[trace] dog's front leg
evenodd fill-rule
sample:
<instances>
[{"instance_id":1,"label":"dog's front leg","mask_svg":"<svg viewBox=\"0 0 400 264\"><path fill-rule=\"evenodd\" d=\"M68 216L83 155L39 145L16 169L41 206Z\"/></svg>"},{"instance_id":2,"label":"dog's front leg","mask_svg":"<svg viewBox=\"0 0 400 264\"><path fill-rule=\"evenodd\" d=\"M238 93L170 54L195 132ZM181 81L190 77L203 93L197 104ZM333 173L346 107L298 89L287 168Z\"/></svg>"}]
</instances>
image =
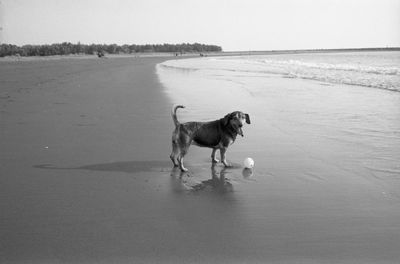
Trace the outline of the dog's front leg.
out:
<instances>
[{"instance_id":1,"label":"dog's front leg","mask_svg":"<svg viewBox=\"0 0 400 264\"><path fill-rule=\"evenodd\" d=\"M218 163L219 161L215 156L215 154L217 150L217 148L214 148L212 151L211 157L212 159L212 163Z\"/></svg>"},{"instance_id":2,"label":"dog's front leg","mask_svg":"<svg viewBox=\"0 0 400 264\"><path fill-rule=\"evenodd\" d=\"M226 158L226 154L227 148L224 148L224 147L220 149L222 163L227 167L228 167L232 166L227 162Z\"/></svg>"}]
</instances>

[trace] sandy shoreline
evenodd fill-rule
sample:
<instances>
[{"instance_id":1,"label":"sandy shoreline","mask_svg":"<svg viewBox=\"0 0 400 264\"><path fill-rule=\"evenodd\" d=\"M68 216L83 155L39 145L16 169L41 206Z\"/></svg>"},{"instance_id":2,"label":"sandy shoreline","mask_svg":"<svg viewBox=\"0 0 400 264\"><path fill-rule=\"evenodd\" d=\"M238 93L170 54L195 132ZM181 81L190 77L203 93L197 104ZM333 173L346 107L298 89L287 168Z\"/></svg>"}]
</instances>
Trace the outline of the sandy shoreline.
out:
<instances>
[{"instance_id":1,"label":"sandy shoreline","mask_svg":"<svg viewBox=\"0 0 400 264\"><path fill-rule=\"evenodd\" d=\"M179 54L178 58L187 57L197 57L201 55L208 56L237 56L260 55L270 55L293 54L298 54L305 53L309 54L316 53L339 53L360 52L364 52L368 51L372 52L381 51L400 51L399 47L395 47L391 48L359 48L337 49L291 50L261 50L239 51L206 52L201 53L195 52L190 52ZM27 61L38 61L68 59L98 59L98 55L80 54L71 54L69 55L34 56L10 56L0 57L0 62ZM146 52L142 53L134 53L108 54L102 59L113 58L128 58L161 57L159 58L169 57L176 58L177 53L171 52Z\"/></svg>"},{"instance_id":2,"label":"sandy shoreline","mask_svg":"<svg viewBox=\"0 0 400 264\"><path fill-rule=\"evenodd\" d=\"M38 61L43 61L66 60L75 60L84 59L82 60L92 59L96 60L103 59L139 58L147 58L151 57L156 58L172 58L193 57L200 55L197 53L189 53L181 54L177 57L175 53L170 53L166 52L162 53L158 52L150 52L146 53L142 53L120 54L106 54L105 57L100 58L96 55L82 54L56 55L46 56L10 56L0 57L0 63L9 62L15 62ZM210 55L214 55L219 53L209 53Z\"/></svg>"},{"instance_id":3,"label":"sandy shoreline","mask_svg":"<svg viewBox=\"0 0 400 264\"><path fill-rule=\"evenodd\" d=\"M227 155L234 164L234 168L210 167L208 150L192 148L186 163L191 173L183 175L172 168L169 158L172 126L170 107L173 102L156 75L156 64L171 57L128 58L33 61L13 63L0 62L0 79L2 83L0 94L1 135L0 178L0 263L396 263L400 257L399 198L397 178L375 179L361 171L352 171L352 160L345 159L349 154L338 148L335 154L324 149L328 141L298 126L296 131L291 131L290 107L286 112L279 112L280 103L285 102L282 94L271 92L270 108L278 115L256 111L262 103L249 96L243 107L252 114L254 124L245 129L246 137L237 141ZM211 104L202 112L195 108L179 113L182 120L201 116L211 118L211 113L225 113L227 105L214 109ZM239 162L250 153L257 163L254 175L245 174ZM306 149L319 157L305 155L299 146L306 140L310 141ZM271 80L271 85L286 87L291 80ZM260 124L264 117L268 119L268 131ZM314 169L309 175L299 173L304 168ZM333 163L322 162L329 156ZM282 127L292 132L284 135ZM330 98L337 98L334 93L329 93ZM334 162L343 162L340 168Z\"/></svg>"}]
</instances>

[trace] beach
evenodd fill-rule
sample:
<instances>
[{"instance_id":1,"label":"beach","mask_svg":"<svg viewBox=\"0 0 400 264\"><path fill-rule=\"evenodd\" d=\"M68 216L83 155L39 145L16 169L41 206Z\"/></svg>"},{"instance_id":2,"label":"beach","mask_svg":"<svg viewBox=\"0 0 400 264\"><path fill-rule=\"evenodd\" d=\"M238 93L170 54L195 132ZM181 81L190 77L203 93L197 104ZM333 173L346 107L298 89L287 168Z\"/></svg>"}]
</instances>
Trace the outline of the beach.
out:
<instances>
[{"instance_id":1,"label":"beach","mask_svg":"<svg viewBox=\"0 0 400 264\"><path fill-rule=\"evenodd\" d=\"M262 76L251 73L235 72L227 78L224 72L207 69L203 71L161 66L172 57L115 57L106 59L0 61L0 123L1 127L0 184L0 263L323 263L397 263L400 258L400 166L400 92L296 78L284 78L271 75ZM189 173L182 173L173 166L169 158L173 125L170 113L172 104L183 103L187 108L178 110L178 119L182 122L194 120L207 121L222 118L225 114L238 110L249 113L252 123L244 127L244 135L228 148L227 156L233 167L225 168L220 164L212 166L210 160L211 150L192 146L185 160ZM253 171L244 170L242 162L247 156L256 160Z\"/></svg>"}]
</instances>

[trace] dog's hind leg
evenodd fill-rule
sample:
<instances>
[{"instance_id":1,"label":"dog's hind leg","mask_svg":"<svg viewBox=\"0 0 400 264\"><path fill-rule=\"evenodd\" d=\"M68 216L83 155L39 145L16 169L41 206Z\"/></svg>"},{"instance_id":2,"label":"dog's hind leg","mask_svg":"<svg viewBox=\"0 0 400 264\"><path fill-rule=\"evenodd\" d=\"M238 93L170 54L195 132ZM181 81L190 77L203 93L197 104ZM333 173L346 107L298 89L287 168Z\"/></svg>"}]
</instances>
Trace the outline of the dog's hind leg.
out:
<instances>
[{"instance_id":1,"label":"dog's hind leg","mask_svg":"<svg viewBox=\"0 0 400 264\"><path fill-rule=\"evenodd\" d=\"M190 145L190 142L186 142L188 143L183 144L179 150L180 153L179 154L177 159L179 163L179 166L182 171L188 171L184 166L183 162L184 158L184 157L186 154Z\"/></svg>"},{"instance_id":2,"label":"dog's hind leg","mask_svg":"<svg viewBox=\"0 0 400 264\"><path fill-rule=\"evenodd\" d=\"M188 169L184 167L183 163L184 155L183 157L182 152L178 157L179 166L181 170L181 171L185 172L189 170Z\"/></svg>"},{"instance_id":3,"label":"dog's hind leg","mask_svg":"<svg viewBox=\"0 0 400 264\"><path fill-rule=\"evenodd\" d=\"M179 154L179 148L177 142L174 140L172 140L172 151L170 155L170 159L171 159L174 165L175 168L176 166L177 168L178 164L176 160Z\"/></svg>"},{"instance_id":4,"label":"dog's hind leg","mask_svg":"<svg viewBox=\"0 0 400 264\"><path fill-rule=\"evenodd\" d=\"M170 158L174 165L174 167L177 167L178 165L177 158L179 154L180 150L179 145L179 127L176 127L172 134L171 143L172 141L172 150L170 156Z\"/></svg>"}]
</instances>

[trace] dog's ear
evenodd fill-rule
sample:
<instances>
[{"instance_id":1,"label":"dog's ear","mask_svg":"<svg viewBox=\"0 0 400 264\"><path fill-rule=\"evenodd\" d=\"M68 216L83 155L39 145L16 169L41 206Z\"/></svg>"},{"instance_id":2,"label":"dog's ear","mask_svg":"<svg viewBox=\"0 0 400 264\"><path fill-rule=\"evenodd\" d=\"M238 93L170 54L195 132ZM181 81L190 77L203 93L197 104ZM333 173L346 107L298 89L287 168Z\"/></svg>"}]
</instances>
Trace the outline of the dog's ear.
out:
<instances>
[{"instance_id":1,"label":"dog's ear","mask_svg":"<svg viewBox=\"0 0 400 264\"><path fill-rule=\"evenodd\" d=\"M249 114L245 114L246 122L247 124L251 124Z\"/></svg>"},{"instance_id":2,"label":"dog's ear","mask_svg":"<svg viewBox=\"0 0 400 264\"><path fill-rule=\"evenodd\" d=\"M223 126L227 126L229 122L232 117L232 113L226 115L225 116L222 121Z\"/></svg>"}]
</instances>

